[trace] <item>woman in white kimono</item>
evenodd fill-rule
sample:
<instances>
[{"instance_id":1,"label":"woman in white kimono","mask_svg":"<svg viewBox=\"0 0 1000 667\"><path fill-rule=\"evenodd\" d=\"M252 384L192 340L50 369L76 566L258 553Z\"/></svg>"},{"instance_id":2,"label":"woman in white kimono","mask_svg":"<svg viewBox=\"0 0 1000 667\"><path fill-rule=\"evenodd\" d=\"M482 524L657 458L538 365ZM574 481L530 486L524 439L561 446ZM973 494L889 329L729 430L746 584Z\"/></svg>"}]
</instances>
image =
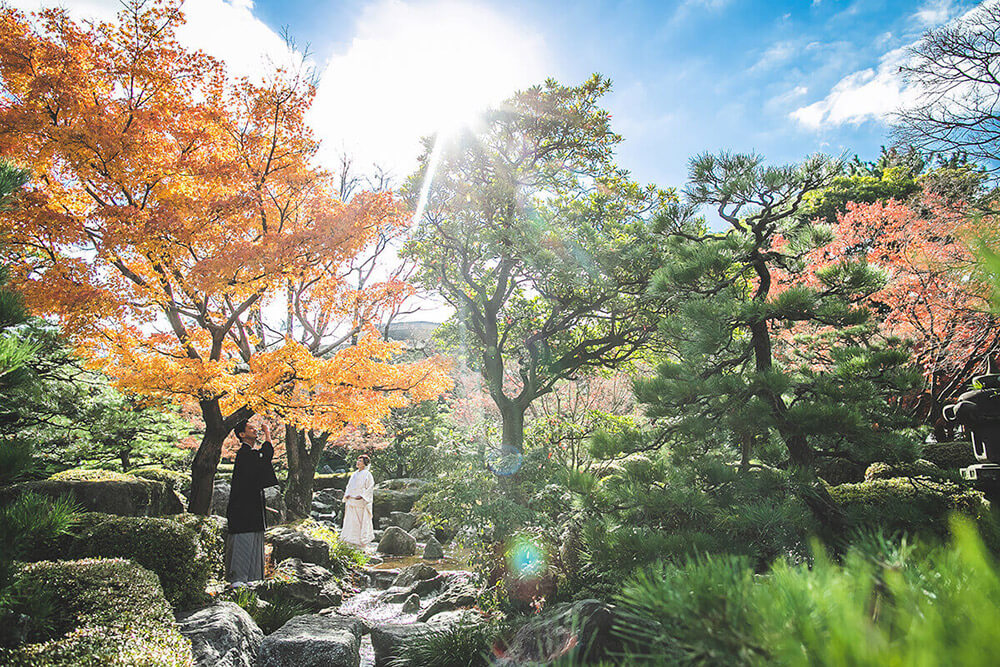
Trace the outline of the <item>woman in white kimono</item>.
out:
<instances>
[{"instance_id":1,"label":"woman in white kimono","mask_svg":"<svg viewBox=\"0 0 1000 667\"><path fill-rule=\"evenodd\" d=\"M375 484L373 476L367 468L370 460L367 455L361 454L356 461L357 471L353 473L349 480L344 493L345 513L343 526L340 537L343 541L362 548L374 540L374 535L372 515L373 495Z\"/></svg>"}]
</instances>

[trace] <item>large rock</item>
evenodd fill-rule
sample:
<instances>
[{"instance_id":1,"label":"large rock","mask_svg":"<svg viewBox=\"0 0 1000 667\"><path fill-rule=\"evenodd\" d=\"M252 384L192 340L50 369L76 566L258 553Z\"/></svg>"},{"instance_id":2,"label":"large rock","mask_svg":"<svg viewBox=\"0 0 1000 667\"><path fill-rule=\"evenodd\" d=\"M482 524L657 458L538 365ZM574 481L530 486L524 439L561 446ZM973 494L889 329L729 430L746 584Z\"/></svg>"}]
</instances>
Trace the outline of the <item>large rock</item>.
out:
<instances>
[{"instance_id":1,"label":"large rock","mask_svg":"<svg viewBox=\"0 0 1000 667\"><path fill-rule=\"evenodd\" d=\"M478 591L472 583L463 579L457 579L450 582L442 593L425 609L419 614L417 621L426 622L437 614L475 605L478 597Z\"/></svg>"},{"instance_id":2,"label":"large rock","mask_svg":"<svg viewBox=\"0 0 1000 667\"><path fill-rule=\"evenodd\" d=\"M414 623L410 624L387 624L371 627L371 639L375 655L375 667L388 667L393 661L403 657L404 647L415 639L427 634L429 629L426 623Z\"/></svg>"},{"instance_id":3,"label":"large rock","mask_svg":"<svg viewBox=\"0 0 1000 667\"><path fill-rule=\"evenodd\" d=\"M211 509L210 513L214 515L226 516L229 499L231 491L231 486L227 481L216 479L213 486Z\"/></svg>"},{"instance_id":4,"label":"large rock","mask_svg":"<svg viewBox=\"0 0 1000 667\"><path fill-rule=\"evenodd\" d=\"M583 600L576 602L557 605L523 625L508 643L505 657L496 664L508 667L527 664L544 664L564 655L568 663L579 664L597 661L621 647L611 633L615 618L615 609L597 600Z\"/></svg>"},{"instance_id":5,"label":"large rock","mask_svg":"<svg viewBox=\"0 0 1000 667\"><path fill-rule=\"evenodd\" d=\"M411 536L419 542L425 542L435 537L435 531L430 527L425 524L423 524L408 531Z\"/></svg>"},{"instance_id":6,"label":"large rock","mask_svg":"<svg viewBox=\"0 0 1000 667\"><path fill-rule=\"evenodd\" d=\"M264 637L263 633L245 610L231 602L221 602L212 606L196 611L176 615L180 633L191 641L195 667L255 667Z\"/></svg>"},{"instance_id":7,"label":"large rock","mask_svg":"<svg viewBox=\"0 0 1000 667\"><path fill-rule=\"evenodd\" d=\"M410 512L391 512L388 521L388 525L394 525L399 527L405 531L409 531L415 527L418 519L418 515Z\"/></svg>"},{"instance_id":8,"label":"large rock","mask_svg":"<svg viewBox=\"0 0 1000 667\"><path fill-rule=\"evenodd\" d=\"M276 569L280 576L268 581L256 589L259 596L269 602L286 601L294 601L316 611L339 605L343 598L343 592L335 576L328 570L318 565L303 562L299 559L288 559L279 563Z\"/></svg>"},{"instance_id":9,"label":"large rock","mask_svg":"<svg viewBox=\"0 0 1000 667\"><path fill-rule=\"evenodd\" d=\"M442 546L435 538L431 538L426 543L423 554L423 559L436 560L444 558L444 554Z\"/></svg>"},{"instance_id":10,"label":"large rock","mask_svg":"<svg viewBox=\"0 0 1000 667\"><path fill-rule=\"evenodd\" d=\"M410 512L414 504L428 489L428 481L412 478L388 479L377 485L374 491L373 517L377 519L390 517L393 512Z\"/></svg>"},{"instance_id":11,"label":"large rock","mask_svg":"<svg viewBox=\"0 0 1000 667\"><path fill-rule=\"evenodd\" d=\"M286 520L287 510L282 490L280 486L273 486L265 488L265 509L268 515L268 525L274 525Z\"/></svg>"},{"instance_id":12,"label":"large rock","mask_svg":"<svg viewBox=\"0 0 1000 667\"><path fill-rule=\"evenodd\" d=\"M259 667L357 667L360 663L360 639L364 631L364 625L357 619L339 616L311 614L294 617L278 630L265 638L262 644L258 663Z\"/></svg>"},{"instance_id":13,"label":"large rock","mask_svg":"<svg viewBox=\"0 0 1000 667\"><path fill-rule=\"evenodd\" d=\"M266 539L272 546L272 561L278 562L291 558L297 558L305 562L325 566L329 565L330 561L329 546L327 542L312 537L303 532L284 526L277 526L266 531Z\"/></svg>"},{"instance_id":14,"label":"large rock","mask_svg":"<svg viewBox=\"0 0 1000 667\"><path fill-rule=\"evenodd\" d=\"M127 516L163 516L184 512L183 500L173 488L164 482L117 474L113 479L100 480L52 479L20 483L0 489L0 504L7 505L25 493L32 492L52 499L67 496L84 511Z\"/></svg>"},{"instance_id":15,"label":"large rock","mask_svg":"<svg viewBox=\"0 0 1000 667\"><path fill-rule=\"evenodd\" d=\"M415 593L409 595L403 603L401 610L401 612L405 614L416 613L420 611L420 596Z\"/></svg>"},{"instance_id":16,"label":"large rock","mask_svg":"<svg viewBox=\"0 0 1000 667\"><path fill-rule=\"evenodd\" d=\"M313 508L324 508L328 511L337 509L341 504L343 496L343 490L331 489L324 489L314 493L312 501Z\"/></svg>"},{"instance_id":17,"label":"large rock","mask_svg":"<svg viewBox=\"0 0 1000 667\"><path fill-rule=\"evenodd\" d=\"M385 532L378 545L378 552L390 555L397 555L408 556L415 555L416 551L416 541L413 537L397 526L390 526Z\"/></svg>"},{"instance_id":18,"label":"large rock","mask_svg":"<svg viewBox=\"0 0 1000 667\"><path fill-rule=\"evenodd\" d=\"M417 581L431 579L438 576L438 571L433 567L425 563L416 563L402 569L393 581L391 586L408 587Z\"/></svg>"}]
</instances>

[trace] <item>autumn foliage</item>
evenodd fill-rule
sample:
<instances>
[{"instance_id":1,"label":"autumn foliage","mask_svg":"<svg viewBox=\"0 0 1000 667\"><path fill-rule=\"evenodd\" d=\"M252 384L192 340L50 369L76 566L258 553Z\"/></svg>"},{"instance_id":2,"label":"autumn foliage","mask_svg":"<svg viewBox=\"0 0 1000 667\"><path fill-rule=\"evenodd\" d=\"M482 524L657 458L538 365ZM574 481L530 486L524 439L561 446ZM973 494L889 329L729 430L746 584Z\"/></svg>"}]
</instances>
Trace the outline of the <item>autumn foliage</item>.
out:
<instances>
[{"instance_id":1,"label":"autumn foliage","mask_svg":"<svg viewBox=\"0 0 1000 667\"><path fill-rule=\"evenodd\" d=\"M810 253L805 259L811 268L807 280L815 281L817 273L837 262L859 259L884 271L885 285L862 302L872 313L882 335L899 337L909 341L913 359L925 377L924 391L910 399L910 409L922 422L939 422L941 407L967 383L971 376L985 368L987 358L1000 348L997 319L991 312L988 289L976 279L976 257L969 244L982 232L983 220L970 215L965 202L949 202L927 192L907 204L894 199L871 203L848 203L846 212L838 216L831 242Z\"/></svg>"},{"instance_id":2,"label":"autumn foliage","mask_svg":"<svg viewBox=\"0 0 1000 667\"><path fill-rule=\"evenodd\" d=\"M277 68L263 81L230 78L219 61L180 46L174 32L183 19L178 3L132 1L123 9L116 24L75 24L63 10L48 10L30 17L11 9L0 10L0 153L30 168L34 177L17 212L2 218L2 240L17 253L13 279L36 312L57 318L83 351L124 388L152 398L199 404L207 429L195 460L192 511L205 511L223 438L236 422L254 413L268 413L298 427L336 431L349 422L376 425L390 408L439 394L450 382L438 358L410 364L393 364L399 345L382 340L371 321L380 307L389 307L407 287L396 283L370 286L363 294L337 283L337 268L365 249L383 229L407 224L406 214L389 193L362 193L343 203L337 196L332 177L313 165L318 145L304 119L315 92L306 68ZM325 334L349 328L351 339L319 356L274 322L271 313L294 307L325 317ZM288 285L311 285L287 306Z\"/></svg>"}]
</instances>

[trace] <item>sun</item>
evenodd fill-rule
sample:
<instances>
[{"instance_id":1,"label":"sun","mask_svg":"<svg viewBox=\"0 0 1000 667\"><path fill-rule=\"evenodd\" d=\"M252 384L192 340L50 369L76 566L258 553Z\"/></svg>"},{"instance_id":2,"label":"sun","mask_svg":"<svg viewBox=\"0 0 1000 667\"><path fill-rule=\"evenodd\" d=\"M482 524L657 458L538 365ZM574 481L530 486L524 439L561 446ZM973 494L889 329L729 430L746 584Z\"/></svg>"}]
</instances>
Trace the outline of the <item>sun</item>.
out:
<instances>
[{"instance_id":1,"label":"sun","mask_svg":"<svg viewBox=\"0 0 1000 667\"><path fill-rule=\"evenodd\" d=\"M369 7L359 20L355 37L345 51L329 60L323 73L312 115L313 125L329 150L351 152L360 164L376 163L404 176L416 166L420 137L453 130L473 120L482 109L501 101L516 91L540 82L548 71L543 41L537 34L490 9L472 3L381 1Z\"/></svg>"}]
</instances>

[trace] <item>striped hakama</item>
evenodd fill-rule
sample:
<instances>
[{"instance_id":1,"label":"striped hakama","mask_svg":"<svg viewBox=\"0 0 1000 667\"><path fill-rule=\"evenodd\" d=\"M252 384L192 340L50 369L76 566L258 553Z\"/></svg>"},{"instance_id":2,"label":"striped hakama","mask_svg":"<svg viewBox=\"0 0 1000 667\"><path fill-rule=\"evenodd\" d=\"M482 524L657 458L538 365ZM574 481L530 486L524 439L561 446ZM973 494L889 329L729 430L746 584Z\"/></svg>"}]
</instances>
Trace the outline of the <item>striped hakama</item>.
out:
<instances>
[{"instance_id":1,"label":"striped hakama","mask_svg":"<svg viewBox=\"0 0 1000 667\"><path fill-rule=\"evenodd\" d=\"M227 535L227 539L225 565L226 579L231 582L248 582L264 580L264 532L246 532Z\"/></svg>"}]
</instances>

